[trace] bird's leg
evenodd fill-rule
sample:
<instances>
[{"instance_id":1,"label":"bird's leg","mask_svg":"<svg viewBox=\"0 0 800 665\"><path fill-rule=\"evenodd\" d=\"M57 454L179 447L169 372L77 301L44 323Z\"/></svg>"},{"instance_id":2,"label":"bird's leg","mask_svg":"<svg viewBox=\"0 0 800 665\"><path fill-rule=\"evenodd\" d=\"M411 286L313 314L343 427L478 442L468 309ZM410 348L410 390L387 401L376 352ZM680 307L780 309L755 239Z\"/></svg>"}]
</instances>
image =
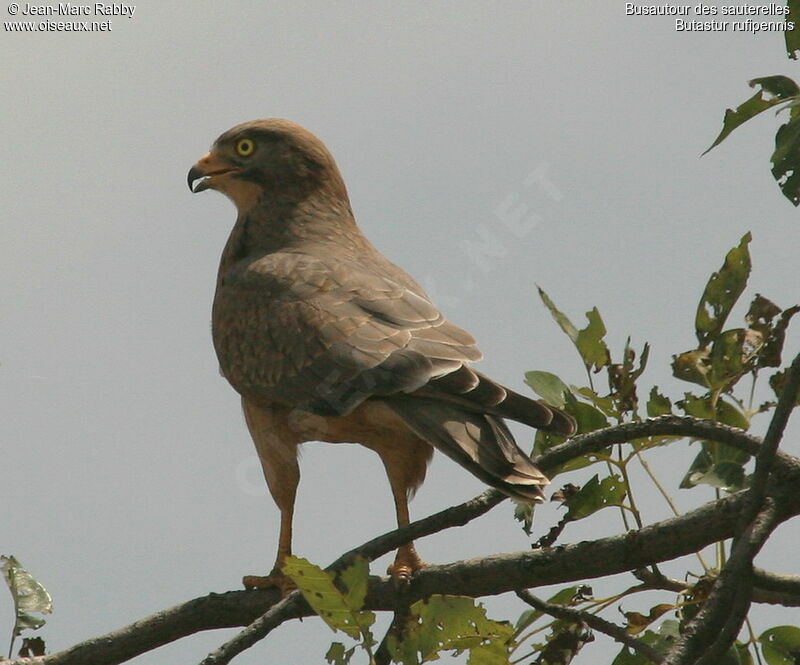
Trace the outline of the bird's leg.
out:
<instances>
[{"instance_id":1,"label":"bird's leg","mask_svg":"<svg viewBox=\"0 0 800 665\"><path fill-rule=\"evenodd\" d=\"M389 567L387 571L397 584L407 584L413 575L425 565L416 551L412 541L399 547L396 554L395 561ZM396 472L397 467L391 467L387 465L387 473L390 482L395 504L398 528L406 526L410 523L408 504L408 486L404 483L401 475Z\"/></svg>"},{"instance_id":2,"label":"bird's leg","mask_svg":"<svg viewBox=\"0 0 800 665\"><path fill-rule=\"evenodd\" d=\"M246 589L278 587L284 597L296 587L291 580L281 571L286 558L291 555L292 526L294 503L294 495L280 510L281 519L278 548L275 564L270 574L266 576L245 575L241 581Z\"/></svg>"},{"instance_id":3,"label":"bird's leg","mask_svg":"<svg viewBox=\"0 0 800 665\"><path fill-rule=\"evenodd\" d=\"M242 581L245 588L261 588L278 587L284 596L295 588L293 583L281 570L286 557L291 554L292 524L295 500L300 477L297 455L298 438L286 424L286 419L282 412L255 406L243 399L243 407L246 421L255 445L270 492L280 511L280 526L277 555L275 565L268 576L245 576Z\"/></svg>"},{"instance_id":4,"label":"bird's leg","mask_svg":"<svg viewBox=\"0 0 800 665\"><path fill-rule=\"evenodd\" d=\"M377 436L367 438L361 443L378 453L384 466L390 485L394 501L398 527L407 526L410 522L408 504L410 495L423 481L433 451L430 445L403 427L397 416L377 403L371 403L375 413L372 419L387 423ZM409 542L398 548L395 560L387 571L397 584L407 583L414 574L425 565L416 552L413 542Z\"/></svg>"}]
</instances>

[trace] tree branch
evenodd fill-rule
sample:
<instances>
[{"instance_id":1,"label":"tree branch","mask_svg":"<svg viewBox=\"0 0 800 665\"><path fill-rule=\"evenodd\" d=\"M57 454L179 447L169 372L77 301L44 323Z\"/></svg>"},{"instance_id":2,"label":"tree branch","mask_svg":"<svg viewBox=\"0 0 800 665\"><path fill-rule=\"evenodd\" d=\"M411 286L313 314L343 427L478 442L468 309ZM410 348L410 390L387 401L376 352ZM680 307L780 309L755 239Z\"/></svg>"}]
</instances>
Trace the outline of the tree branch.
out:
<instances>
[{"instance_id":1,"label":"tree branch","mask_svg":"<svg viewBox=\"0 0 800 665\"><path fill-rule=\"evenodd\" d=\"M755 568L753 572L753 602L767 604L780 605L786 607L800 607L800 576L792 575L782 575ZM669 578L663 575L653 573L650 569L643 569L633 571L634 576L641 581L649 588L670 591L680 594L689 589L693 586L685 581Z\"/></svg>"},{"instance_id":2,"label":"tree branch","mask_svg":"<svg viewBox=\"0 0 800 665\"><path fill-rule=\"evenodd\" d=\"M742 514L738 522L729 560L715 582L709 597L702 608L688 625L665 661L671 665L712 665L720 660L739 634L751 604L753 588L753 560L779 522L776 504L767 494L767 488L780 443L800 386L800 354L797 355L788 372L786 382L772 418L765 439L756 456L756 466L750 488L746 493Z\"/></svg>"},{"instance_id":3,"label":"tree branch","mask_svg":"<svg viewBox=\"0 0 800 665\"><path fill-rule=\"evenodd\" d=\"M757 602L782 605L786 607L800 606L800 576L794 575L782 575L755 568L753 576L754 590L753 600Z\"/></svg>"},{"instance_id":4,"label":"tree branch","mask_svg":"<svg viewBox=\"0 0 800 665\"><path fill-rule=\"evenodd\" d=\"M630 441L634 439L652 436L673 435L713 441L727 444L756 457L762 445L761 439L742 430L712 421L685 416L667 415L638 422L627 423L575 436L566 442L553 447L534 461L546 472L563 464L576 457L599 451L611 445ZM800 460L779 451L777 457L782 466L795 468L800 464Z\"/></svg>"},{"instance_id":5,"label":"tree branch","mask_svg":"<svg viewBox=\"0 0 800 665\"><path fill-rule=\"evenodd\" d=\"M434 594L457 594L477 597L503 593L517 589L597 577L627 571L694 552L714 542L732 537L744 500L742 493L708 504L682 516L618 536L540 551L493 556L422 569L413 579L408 591L414 599ZM256 590L211 594L163 611L108 634L83 642L63 651L35 659L15 662L27 665L116 665L140 654L199 631L248 625L274 607L279 599L276 590ZM759 438L714 422L668 416L582 435L549 450L536 461L546 471L574 457L634 438L663 435L687 436L720 441L756 455L761 444ZM497 490L488 490L476 498L376 538L339 557L329 568L337 569L346 565L357 553L372 560L406 542L454 526L463 525L491 509L506 498ZM775 495L779 522L800 513L800 499L793 490L800 477L800 461L779 452L780 471L767 489ZM395 611L399 602L409 602L409 595L399 600L394 585L386 580L372 580L366 609ZM271 614L271 623L311 614L308 607L285 605Z\"/></svg>"}]
</instances>

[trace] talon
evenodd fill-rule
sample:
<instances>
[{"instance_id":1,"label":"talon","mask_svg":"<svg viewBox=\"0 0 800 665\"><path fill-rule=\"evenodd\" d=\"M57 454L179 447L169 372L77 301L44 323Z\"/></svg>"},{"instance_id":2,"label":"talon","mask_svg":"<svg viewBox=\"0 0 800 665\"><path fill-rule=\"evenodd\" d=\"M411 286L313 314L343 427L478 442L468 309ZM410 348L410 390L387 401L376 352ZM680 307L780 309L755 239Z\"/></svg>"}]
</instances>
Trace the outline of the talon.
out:
<instances>
[{"instance_id":1,"label":"talon","mask_svg":"<svg viewBox=\"0 0 800 665\"><path fill-rule=\"evenodd\" d=\"M398 551L395 561L388 567L387 572L392 578L396 587L403 587L408 585L415 573L426 565L419 557L412 547L407 549Z\"/></svg>"},{"instance_id":2,"label":"talon","mask_svg":"<svg viewBox=\"0 0 800 665\"><path fill-rule=\"evenodd\" d=\"M274 572L267 576L261 576L247 575L242 578L242 583L246 590L276 588L281 592L281 597L285 597L297 588L292 580L282 573L276 573Z\"/></svg>"},{"instance_id":3,"label":"talon","mask_svg":"<svg viewBox=\"0 0 800 665\"><path fill-rule=\"evenodd\" d=\"M416 571L409 566L405 565L390 565L387 570L387 574L391 576L395 586L400 587L407 586Z\"/></svg>"}]
</instances>

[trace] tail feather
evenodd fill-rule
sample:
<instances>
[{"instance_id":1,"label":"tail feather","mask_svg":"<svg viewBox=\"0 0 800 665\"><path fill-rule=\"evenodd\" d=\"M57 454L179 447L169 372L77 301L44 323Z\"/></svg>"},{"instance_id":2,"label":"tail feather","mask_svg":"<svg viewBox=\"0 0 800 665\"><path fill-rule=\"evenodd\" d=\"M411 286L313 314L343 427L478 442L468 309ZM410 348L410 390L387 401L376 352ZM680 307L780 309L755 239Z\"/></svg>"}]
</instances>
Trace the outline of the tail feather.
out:
<instances>
[{"instance_id":1,"label":"tail feather","mask_svg":"<svg viewBox=\"0 0 800 665\"><path fill-rule=\"evenodd\" d=\"M416 397L387 399L385 403L396 412L417 435L451 458L481 480L514 498L530 502L543 502L542 487L550 481L540 472L526 454L519 448L505 423L499 418L489 414L476 412L445 401Z\"/></svg>"},{"instance_id":2,"label":"tail feather","mask_svg":"<svg viewBox=\"0 0 800 665\"><path fill-rule=\"evenodd\" d=\"M522 395L475 371L465 364L458 369L435 379L416 391L415 395L458 405L467 410L473 410L517 421L535 428L563 435L572 435L576 429L576 424L573 418L559 409L543 402Z\"/></svg>"}]
</instances>

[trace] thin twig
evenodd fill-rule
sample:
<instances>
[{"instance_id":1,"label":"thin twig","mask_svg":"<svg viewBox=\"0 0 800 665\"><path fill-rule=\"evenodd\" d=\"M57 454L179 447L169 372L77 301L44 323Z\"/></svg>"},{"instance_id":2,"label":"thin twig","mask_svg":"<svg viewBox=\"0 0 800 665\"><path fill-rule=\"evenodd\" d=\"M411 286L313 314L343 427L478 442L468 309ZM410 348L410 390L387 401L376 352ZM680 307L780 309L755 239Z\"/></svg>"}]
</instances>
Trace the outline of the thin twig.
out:
<instances>
[{"instance_id":1,"label":"thin twig","mask_svg":"<svg viewBox=\"0 0 800 665\"><path fill-rule=\"evenodd\" d=\"M294 591L272 607L264 614L231 639L226 642L204 659L200 665L227 665L233 658L265 637L274 629L287 620L300 615L299 610L306 604L299 591Z\"/></svg>"},{"instance_id":2,"label":"thin twig","mask_svg":"<svg viewBox=\"0 0 800 665\"><path fill-rule=\"evenodd\" d=\"M639 450L636 450L634 454L637 459L644 470L665 500L673 514L676 518L680 514L670 495L663 486L653 471L649 463ZM696 552L696 556L705 573L709 573L709 568L700 552Z\"/></svg>"},{"instance_id":3,"label":"thin twig","mask_svg":"<svg viewBox=\"0 0 800 665\"><path fill-rule=\"evenodd\" d=\"M516 594L519 598L538 611L548 614L556 618L574 622L583 622L590 627L611 637L618 642L634 650L652 662L659 664L663 662L663 658L655 649L631 635L623 628L596 615L560 605L549 603L536 597L526 590L516 590Z\"/></svg>"}]
</instances>

